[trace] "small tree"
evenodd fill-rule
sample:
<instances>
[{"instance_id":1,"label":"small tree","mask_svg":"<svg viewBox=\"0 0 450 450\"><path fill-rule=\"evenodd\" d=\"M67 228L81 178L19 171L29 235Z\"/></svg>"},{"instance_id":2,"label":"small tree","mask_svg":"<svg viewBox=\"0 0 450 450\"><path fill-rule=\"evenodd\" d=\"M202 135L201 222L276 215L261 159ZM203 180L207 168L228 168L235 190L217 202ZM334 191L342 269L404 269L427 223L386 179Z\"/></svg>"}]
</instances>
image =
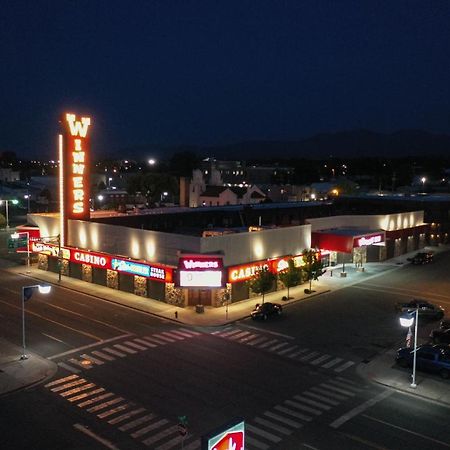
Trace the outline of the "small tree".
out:
<instances>
[{"instance_id":1,"label":"small tree","mask_svg":"<svg viewBox=\"0 0 450 450\"><path fill-rule=\"evenodd\" d=\"M287 297L289 300L289 291L290 287L293 287L297 285L301 282L302 272L301 268L295 266L294 260L291 257L288 261L288 268L287 268L279 273L278 276L280 280L287 289Z\"/></svg>"},{"instance_id":2,"label":"small tree","mask_svg":"<svg viewBox=\"0 0 450 450\"><path fill-rule=\"evenodd\" d=\"M305 280L309 282L309 290L311 293L312 280L317 280L322 274L323 264L320 259L318 250L314 249L309 249L311 250L304 249L302 255L303 263L302 270L305 275Z\"/></svg>"},{"instance_id":3,"label":"small tree","mask_svg":"<svg viewBox=\"0 0 450 450\"><path fill-rule=\"evenodd\" d=\"M263 267L255 273L255 275L250 279L249 284L250 288L254 293L262 295L262 303L264 303L264 295L271 289L276 278L274 274L266 267Z\"/></svg>"}]
</instances>

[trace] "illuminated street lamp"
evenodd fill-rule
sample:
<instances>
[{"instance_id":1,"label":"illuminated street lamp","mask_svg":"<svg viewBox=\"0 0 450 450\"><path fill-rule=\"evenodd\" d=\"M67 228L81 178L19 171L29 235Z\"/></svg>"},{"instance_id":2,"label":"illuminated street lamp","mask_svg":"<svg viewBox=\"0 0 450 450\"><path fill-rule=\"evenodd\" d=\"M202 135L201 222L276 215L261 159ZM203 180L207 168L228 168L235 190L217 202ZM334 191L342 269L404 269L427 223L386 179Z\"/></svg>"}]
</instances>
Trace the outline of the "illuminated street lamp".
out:
<instances>
[{"instance_id":1,"label":"illuminated street lamp","mask_svg":"<svg viewBox=\"0 0 450 450\"><path fill-rule=\"evenodd\" d=\"M25 232L16 232L12 234L11 233L11 238L14 239L19 239L20 235L21 234L25 234L27 238L27 273L30 273L30 245L29 232L27 231Z\"/></svg>"},{"instance_id":2,"label":"illuminated street lamp","mask_svg":"<svg viewBox=\"0 0 450 450\"><path fill-rule=\"evenodd\" d=\"M18 204L18 200L14 199L15 200L0 200L0 205L2 205L4 201L6 205L6 228L8 231L9 227L9 203L10 201L13 205L17 205Z\"/></svg>"},{"instance_id":3,"label":"illuminated street lamp","mask_svg":"<svg viewBox=\"0 0 450 450\"><path fill-rule=\"evenodd\" d=\"M424 186L426 181L426 177L422 177L421 179L422 185L423 190L424 190Z\"/></svg>"},{"instance_id":4,"label":"illuminated street lamp","mask_svg":"<svg viewBox=\"0 0 450 450\"><path fill-rule=\"evenodd\" d=\"M25 333L25 302L31 299L34 289L38 289L40 294L48 294L51 290L51 286L47 285L33 285L27 286L22 287L22 354L20 359L25 360L29 358L26 354Z\"/></svg>"},{"instance_id":5,"label":"illuminated street lamp","mask_svg":"<svg viewBox=\"0 0 450 450\"><path fill-rule=\"evenodd\" d=\"M156 160L152 158L151 157L148 161L148 163L150 166L154 166L156 164Z\"/></svg>"},{"instance_id":6,"label":"illuminated street lamp","mask_svg":"<svg viewBox=\"0 0 450 450\"><path fill-rule=\"evenodd\" d=\"M417 388L416 379L416 370L417 348L417 340L418 326L419 308L416 308L415 311L411 311L400 317L400 322L401 326L410 328L414 324L415 328L414 337L414 345L413 366L413 370L411 388Z\"/></svg>"},{"instance_id":7,"label":"illuminated street lamp","mask_svg":"<svg viewBox=\"0 0 450 450\"><path fill-rule=\"evenodd\" d=\"M31 195L29 194L25 194L24 197L27 201L27 212L30 213L30 201Z\"/></svg>"}]
</instances>

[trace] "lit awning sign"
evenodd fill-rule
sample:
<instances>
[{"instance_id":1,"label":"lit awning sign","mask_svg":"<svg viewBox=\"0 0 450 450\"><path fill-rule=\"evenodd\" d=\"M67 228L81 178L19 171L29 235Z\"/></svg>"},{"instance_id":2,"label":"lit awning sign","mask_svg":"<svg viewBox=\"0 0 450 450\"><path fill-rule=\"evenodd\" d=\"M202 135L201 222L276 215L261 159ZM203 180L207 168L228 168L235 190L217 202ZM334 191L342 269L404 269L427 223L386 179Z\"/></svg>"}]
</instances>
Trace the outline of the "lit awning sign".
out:
<instances>
[{"instance_id":1,"label":"lit awning sign","mask_svg":"<svg viewBox=\"0 0 450 450\"><path fill-rule=\"evenodd\" d=\"M354 247L360 247L374 245L384 245L385 238L383 233L378 233L380 234L376 234L354 238Z\"/></svg>"},{"instance_id":2,"label":"lit awning sign","mask_svg":"<svg viewBox=\"0 0 450 450\"><path fill-rule=\"evenodd\" d=\"M223 266L223 261L222 256L218 256L200 255L185 255L179 258L177 284L180 287L221 287L224 285Z\"/></svg>"},{"instance_id":3,"label":"lit awning sign","mask_svg":"<svg viewBox=\"0 0 450 450\"><path fill-rule=\"evenodd\" d=\"M241 420L228 425L228 428L217 431L211 435L202 437L202 450L245 450L245 422Z\"/></svg>"}]
</instances>

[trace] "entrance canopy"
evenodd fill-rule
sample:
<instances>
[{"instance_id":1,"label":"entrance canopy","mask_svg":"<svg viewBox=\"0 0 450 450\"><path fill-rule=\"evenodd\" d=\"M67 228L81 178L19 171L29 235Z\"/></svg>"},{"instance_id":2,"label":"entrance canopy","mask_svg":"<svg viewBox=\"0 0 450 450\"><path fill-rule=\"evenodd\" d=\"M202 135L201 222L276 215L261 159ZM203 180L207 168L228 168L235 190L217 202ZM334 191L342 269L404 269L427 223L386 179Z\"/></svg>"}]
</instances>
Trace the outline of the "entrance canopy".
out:
<instances>
[{"instance_id":1,"label":"entrance canopy","mask_svg":"<svg viewBox=\"0 0 450 450\"><path fill-rule=\"evenodd\" d=\"M320 230L312 232L312 247L332 251L347 253L351 253L354 247L355 248L374 245L379 245L384 246L386 240L385 231L380 229L376 230L356 228L333 228L335 229Z\"/></svg>"}]
</instances>

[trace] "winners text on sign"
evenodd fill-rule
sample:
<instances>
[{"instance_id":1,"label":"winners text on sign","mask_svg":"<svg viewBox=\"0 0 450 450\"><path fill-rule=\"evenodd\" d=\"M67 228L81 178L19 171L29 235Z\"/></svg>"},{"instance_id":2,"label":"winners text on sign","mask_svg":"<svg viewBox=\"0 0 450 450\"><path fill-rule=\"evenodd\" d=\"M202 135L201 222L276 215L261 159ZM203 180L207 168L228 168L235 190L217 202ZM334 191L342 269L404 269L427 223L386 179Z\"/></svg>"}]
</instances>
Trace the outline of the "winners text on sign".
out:
<instances>
[{"instance_id":1,"label":"winners text on sign","mask_svg":"<svg viewBox=\"0 0 450 450\"><path fill-rule=\"evenodd\" d=\"M64 173L64 207L66 219L75 219L88 220L90 215L89 195L89 135L91 120L89 117L82 117L78 119L75 114L67 113L64 117L65 138L63 155Z\"/></svg>"}]
</instances>

